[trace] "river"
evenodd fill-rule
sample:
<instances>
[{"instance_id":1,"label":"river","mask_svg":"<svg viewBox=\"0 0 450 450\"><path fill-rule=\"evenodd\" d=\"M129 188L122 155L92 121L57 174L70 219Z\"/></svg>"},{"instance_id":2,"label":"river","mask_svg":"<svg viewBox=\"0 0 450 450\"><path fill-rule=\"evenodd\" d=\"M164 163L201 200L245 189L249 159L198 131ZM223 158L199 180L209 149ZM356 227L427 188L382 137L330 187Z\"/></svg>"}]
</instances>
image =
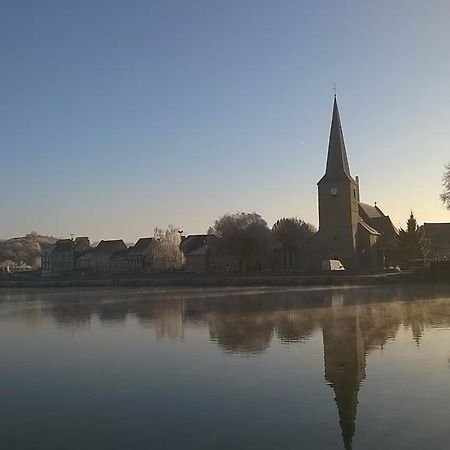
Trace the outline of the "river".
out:
<instances>
[{"instance_id":1,"label":"river","mask_svg":"<svg viewBox=\"0 0 450 450\"><path fill-rule=\"evenodd\" d=\"M333 288L126 289L40 290L0 290L0 448L7 450L102 450L305 449L441 449L450 447L450 288L421 285Z\"/></svg>"}]
</instances>

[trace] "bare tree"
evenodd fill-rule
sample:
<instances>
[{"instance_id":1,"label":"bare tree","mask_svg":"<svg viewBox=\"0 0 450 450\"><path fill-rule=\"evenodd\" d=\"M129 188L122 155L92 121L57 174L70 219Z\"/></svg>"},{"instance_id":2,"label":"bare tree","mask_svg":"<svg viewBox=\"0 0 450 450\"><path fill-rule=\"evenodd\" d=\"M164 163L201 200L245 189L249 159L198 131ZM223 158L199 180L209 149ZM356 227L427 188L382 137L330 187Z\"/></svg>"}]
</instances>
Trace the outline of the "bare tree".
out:
<instances>
[{"instance_id":1,"label":"bare tree","mask_svg":"<svg viewBox=\"0 0 450 450\"><path fill-rule=\"evenodd\" d=\"M154 235L155 245L153 259L155 268L165 271L175 270L181 268L182 260L181 252L179 247L181 240L179 229L171 225L169 225L166 229L156 228L154 230Z\"/></svg>"},{"instance_id":2,"label":"bare tree","mask_svg":"<svg viewBox=\"0 0 450 450\"><path fill-rule=\"evenodd\" d=\"M450 210L450 163L448 163L445 167L445 169L442 181L443 181L443 191L441 194L441 199L446 208Z\"/></svg>"}]
</instances>

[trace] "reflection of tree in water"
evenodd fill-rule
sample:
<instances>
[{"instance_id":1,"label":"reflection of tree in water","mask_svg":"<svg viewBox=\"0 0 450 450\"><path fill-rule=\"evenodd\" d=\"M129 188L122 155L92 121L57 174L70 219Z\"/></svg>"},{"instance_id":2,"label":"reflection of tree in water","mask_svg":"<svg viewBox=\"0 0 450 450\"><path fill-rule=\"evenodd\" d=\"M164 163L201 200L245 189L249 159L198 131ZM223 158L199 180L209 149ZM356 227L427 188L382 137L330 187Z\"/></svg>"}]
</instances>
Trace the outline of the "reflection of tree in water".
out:
<instances>
[{"instance_id":1,"label":"reflection of tree in water","mask_svg":"<svg viewBox=\"0 0 450 450\"><path fill-rule=\"evenodd\" d=\"M47 301L43 303L45 309L49 308L49 311L59 327L89 328L91 323L92 312L92 305L83 298L82 294L74 294L61 298L59 300L52 297L50 302L46 299Z\"/></svg>"},{"instance_id":2,"label":"reflection of tree in water","mask_svg":"<svg viewBox=\"0 0 450 450\"><path fill-rule=\"evenodd\" d=\"M269 347L272 339L272 332L273 326L266 314L258 313L250 313L246 312L238 316L223 314L219 317L215 316L209 322L209 329L211 340L215 342L226 351L240 353L260 353Z\"/></svg>"},{"instance_id":3,"label":"reflection of tree in water","mask_svg":"<svg viewBox=\"0 0 450 450\"><path fill-rule=\"evenodd\" d=\"M128 313L128 308L124 308L122 304L112 301L105 301L100 304L95 308L95 312L101 322L105 324L119 325L123 325L127 317Z\"/></svg>"},{"instance_id":4,"label":"reflection of tree in water","mask_svg":"<svg viewBox=\"0 0 450 450\"><path fill-rule=\"evenodd\" d=\"M323 339L325 379L334 392L344 446L347 450L351 449L355 432L359 388L366 375L366 356L372 350L384 346L386 342L395 338L399 329L403 325L411 328L413 338L418 344L424 329L434 326L448 326L450 322L450 302L445 299L441 300L432 298L422 300L431 295L422 289L404 290L395 288L382 290L362 289L340 293L329 291L322 292L320 296L315 295L314 304L302 297L306 294L289 294L275 301L262 295L239 302L218 302L206 308L205 320L209 323L211 339L227 352L246 353L255 353L264 351L269 348L274 334L283 342L296 342L306 340L317 329L322 329Z\"/></svg>"},{"instance_id":5,"label":"reflection of tree in water","mask_svg":"<svg viewBox=\"0 0 450 450\"><path fill-rule=\"evenodd\" d=\"M286 343L306 341L314 332L322 330L323 338L325 380L333 388L345 449L351 449L355 429L359 388L366 375L366 356L372 350L384 346L387 341L393 340L402 325L411 329L412 337L418 345L424 332L431 327L450 327L450 303L448 294L443 297L433 293L430 287L404 287L390 286L386 288L366 288L342 290L309 290L273 293L255 290L250 294L227 292L222 295L192 295L187 291L166 293L134 293L127 291L122 296L115 293L72 293L61 295L35 296L24 319L34 323L40 317L50 314L59 326L90 326L93 316L103 322L121 324L129 317L137 318L140 324L154 329L158 338L183 339L185 326L208 327L211 340L226 352L256 354L266 351L274 338ZM34 308L39 310L38 314L30 313Z\"/></svg>"}]
</instances>

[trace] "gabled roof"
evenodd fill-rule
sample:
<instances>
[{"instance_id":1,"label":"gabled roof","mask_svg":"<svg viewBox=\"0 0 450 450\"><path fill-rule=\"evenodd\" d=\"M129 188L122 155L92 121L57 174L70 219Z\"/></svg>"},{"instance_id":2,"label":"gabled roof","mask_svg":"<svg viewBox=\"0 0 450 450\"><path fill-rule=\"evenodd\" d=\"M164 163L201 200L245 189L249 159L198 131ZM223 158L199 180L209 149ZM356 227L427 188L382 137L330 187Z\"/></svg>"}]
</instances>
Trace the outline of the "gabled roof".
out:
<instances>
[{"instance_id":1,"label":"gabled roof","mask_svg":"<svg viewBox=\"0 0 450 450\"><path fill-rule=\"evenodd\" d=\"M389 216L383 216L381 217L375 217L369 221L370 225L381 233L383 237L389 240L390 239L397 237L399 233L397 229L392 222Z\"/></svg>"},{"instance_id":2,"label":"gabled roof","mask_svg":"<svg viewBox=\"0 0 450 450\"><path fill-rule=\"evenodd\" d=\"M58 253L59 252L69 252L73 251L75 253L81 253L86 251L90 249L89 238L85 237L78 237L74 240L70 239L61 239L56 242L53 247L52 252Z\"/></svg>"},{"instance_id":3,"label":"gabled roof","mask_svg":"<svg viewBox=\"0 0 450 450\"><path fill-rule=\"evenodd\" d=\"M102 255L107 256L119 250L126 250L127 248L123 240L102 240L94 250L95 255Z\"/></svg>"},{"instance_id":4,"label":"gabled roof","mask_svg":"<svg viewBox=\"0 0 450 450\"><path fill-rule=\"evenodd\" d=\"M450 235L450 223L424 223L423 226L425 230L425 232L429 235L437 234L441 234L441 233Z\"/></svg>"},{"instance_id":5,"label":"gabled roof","mask_svg":"<svg viewBox=\"0 0 450 450\"><path fill-rule=\"evenodd\" d=\"M326 168L326 172L320 181L340 181L345 180L354 181L351 176L348 161L342 129L339 111L336 98L335 96L334 100L332 118L329 141L328 152Z\"/></svg>"},{"instance_id":6,"label":"gabled roof","mask_svg":"<svg viewBox=\"0 0 450 450\"><path fill-rule=\"evenodd\" d=\"M152 238L140 238L136 243L136 244L128 249L128 254L131 255L142 255L147 251L150 246L154 244L154 239Z\"/></svg>"},{"instance_id":7,"label":"gabled roof","mask_svg":"<svg viewBox=\"0 0 450 450\"><path fill-rule=\"evenodd\" d=\"M377 205L373 206L365 203L359 202L359 214L362 220L373 229L379 232L382 236L384 240L388 241L398 236L398 231L392 222L389 216L385 215L381 209Z\"/></svg>"},{"instance_id":8,"label":"gabled roof","mask_svg":"<svg viewBox=\"0 0 450 450\"><path fill-rule=\"evenodd\" d=\"M378 206L373 206L365 203L359 202L360 215L365 219L372 219L376 217L382 217L385 215L384 214Z\"/></svg>"}]
</instances>

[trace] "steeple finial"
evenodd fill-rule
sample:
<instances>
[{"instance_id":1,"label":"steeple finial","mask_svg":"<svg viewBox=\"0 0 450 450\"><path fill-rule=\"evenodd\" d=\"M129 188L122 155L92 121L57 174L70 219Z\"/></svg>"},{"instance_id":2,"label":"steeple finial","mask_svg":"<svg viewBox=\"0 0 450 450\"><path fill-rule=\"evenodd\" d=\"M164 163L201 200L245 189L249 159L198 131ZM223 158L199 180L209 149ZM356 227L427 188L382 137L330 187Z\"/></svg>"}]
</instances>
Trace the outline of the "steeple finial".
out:
<instances>
[{"instance_id":1,"label":"steeple finial","mask_svg":"<svg viewBox=\"0 0 450 450\"><path fill-rule=\"evenodd\" d=\"M334 99L336 99L337 93L337 89L335 81L333 84L333 89Z\"/></svg>"}]
</instances>

